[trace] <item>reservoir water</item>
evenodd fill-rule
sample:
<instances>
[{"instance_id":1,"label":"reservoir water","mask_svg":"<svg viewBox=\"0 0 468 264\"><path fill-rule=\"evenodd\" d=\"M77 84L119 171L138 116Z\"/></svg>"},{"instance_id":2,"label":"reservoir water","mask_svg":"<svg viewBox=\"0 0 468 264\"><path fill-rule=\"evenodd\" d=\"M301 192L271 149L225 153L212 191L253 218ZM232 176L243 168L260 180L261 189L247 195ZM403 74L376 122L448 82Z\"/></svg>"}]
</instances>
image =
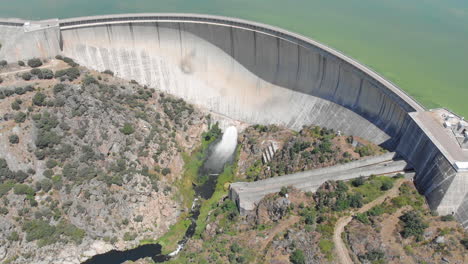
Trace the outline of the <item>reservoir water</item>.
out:
<instances>
[{"instance_id":1,"label":"reservoir water","mask_svg":"<svg viewBox=\"0 0 468 264\"><path fill-rule=\"evenodd\" d=\"M464 97L459 95L467 93L468 76L466 72L468 65L468 1L464 0L278 0L140 0L133 1L117 0L81 1L67 0L0 0L0 17L18 17L30 19L62 18L106 14L144 12L174 12L211 14L237 17L275 25L304 35L324 43L346 54L367 65L398 85L426 106L430 108L445 106L464 116L468 116L468 109L465 105Z\"/></svg>"}]
</instances>

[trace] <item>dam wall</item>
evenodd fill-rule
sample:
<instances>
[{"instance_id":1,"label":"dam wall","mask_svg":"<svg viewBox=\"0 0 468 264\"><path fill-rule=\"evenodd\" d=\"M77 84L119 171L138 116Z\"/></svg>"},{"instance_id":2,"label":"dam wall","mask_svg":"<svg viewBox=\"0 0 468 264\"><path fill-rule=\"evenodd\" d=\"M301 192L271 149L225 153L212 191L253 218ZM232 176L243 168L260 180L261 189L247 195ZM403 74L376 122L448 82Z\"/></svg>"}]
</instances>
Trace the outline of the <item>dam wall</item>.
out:
<instances>
[{"instance_id":1,"label":"dam wall","mask_svg":"<svg viewBox=\"0 0 468 264\"><path fill-rule=\"evenodd\" d=\"M54 19L37 22L31 22L15 19L4 20L0 19L0 44L3 46L0 49L0 60L4 60L15 63L20 60L25 60L36 57L43 58L49 58L53 57L61 52L59 39L60 31L58 21L58 19Z\"/></svg>"},{"instance_id":2,"label":"dam wall","mask_svg":"<svg viewBox=\"0 0 468 264\"><path fill-rule=\"evenodd\" d=\"M212 18L201 20L191 17L155 17L142 15L139 19L124 17L105 17L64 20L60 22L63 54L73 58L83 65L101 71L112 70L117 76L151 86L186 99L190 102L207 108L211 111L252 124L276 124L299 130L304 125L313 124L341 131L346 134L359 136L391 149L395 148L402 129L407 125L408 119L406 113L423 108L411 100L401 99L401 90L389 88L342 58L297 37L285 34L280 31L255 25Z\"/></svg>"},{"instance_id":3,"label":"dam wall","mask_svg":"<svg viewBox=\"0 0 468 264\"><path fill-rule=\"evenodd\" d=\"M466 173L458 170L455 163L468 160L468 156L452 154L454 148L445 142L438 142L438 136L432 135L424 121L418 120L417 115L427 110L397 87L376 73L354 60L320 43L302 36L276 27L238 19L215 16L188 14L125 14L118 15L75 18L56 21L41 21L19 27L24 21L0 21L0 40L8 43L0 51L0 58L15 59L31 57L51 58L57 54L68 56L85 66L99 71L112 70L116 76L141 83L175 95L216 114L252 124L275 124L298 130L303 126L313 124L367 139L401 155L416 172L415 182L419 191L425 195L431 208L442 214L452 213L468 227L468 181Z\"/></svg>"}]
</instances>

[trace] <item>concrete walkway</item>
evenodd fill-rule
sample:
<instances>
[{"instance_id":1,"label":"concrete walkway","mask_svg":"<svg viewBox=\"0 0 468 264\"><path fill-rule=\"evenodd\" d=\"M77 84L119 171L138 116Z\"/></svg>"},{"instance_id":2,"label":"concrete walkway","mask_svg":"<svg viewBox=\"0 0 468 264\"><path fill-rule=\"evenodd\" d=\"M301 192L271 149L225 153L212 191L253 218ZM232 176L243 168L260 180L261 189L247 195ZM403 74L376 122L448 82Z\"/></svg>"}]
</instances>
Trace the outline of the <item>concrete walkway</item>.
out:
<instances>
[{"instance_id":1,"label":"concrete walkway","mask_svg":"<svg viewBox=\"0 0 468 264\"><path fill-rule=\"evenodd\" d=\"M231 184L230 194L230 198L238 204L241 214L245 214L255 209L257 203L266 195L280 191L281 187L287 186L291 186L304 191L316 191L318 187L328 180L347 180L363 176L391 174L404 171L408 166L406 162L402 160L393 161L394 153L388 153L383 155L336 166L307 171L268 179L254 182L240 182Z\"/></svg>"}]
</instances>

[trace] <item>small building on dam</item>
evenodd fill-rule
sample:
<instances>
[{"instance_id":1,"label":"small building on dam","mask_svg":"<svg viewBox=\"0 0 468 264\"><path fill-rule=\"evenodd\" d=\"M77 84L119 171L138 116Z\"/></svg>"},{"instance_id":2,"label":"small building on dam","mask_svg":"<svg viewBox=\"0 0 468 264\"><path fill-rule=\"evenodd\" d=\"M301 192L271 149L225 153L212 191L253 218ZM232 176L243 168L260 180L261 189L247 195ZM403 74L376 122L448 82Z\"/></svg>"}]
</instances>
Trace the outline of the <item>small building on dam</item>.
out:
<instances>
[{"instance_id":1,"label":"small building on dam","mask_svg":"<svg viewBox=\"0 0 468 264\"><path fill-rule=\"evenodd\" d=\"M177 96L220 115L251 124L276 124L299 130L304 125L313 124L361 137L380 145L393 152L416 171L414 181L420 193L424 194L431 209L443 215L452 213L467 229L468 220L468 125L462 118L443 109L427 110L403 91L377 73L343 54L311 39L276 27L238 19L215 16L188 14L123 14L115 15L36 21L27 21L19 19L0 19L0 58L11 62L35 57L52 58L59 54L70 57L82 65L98 71L111 70L119 77L138 82ZM403 164L392 164L398 168Z\"/></svg>"}]
</instances>

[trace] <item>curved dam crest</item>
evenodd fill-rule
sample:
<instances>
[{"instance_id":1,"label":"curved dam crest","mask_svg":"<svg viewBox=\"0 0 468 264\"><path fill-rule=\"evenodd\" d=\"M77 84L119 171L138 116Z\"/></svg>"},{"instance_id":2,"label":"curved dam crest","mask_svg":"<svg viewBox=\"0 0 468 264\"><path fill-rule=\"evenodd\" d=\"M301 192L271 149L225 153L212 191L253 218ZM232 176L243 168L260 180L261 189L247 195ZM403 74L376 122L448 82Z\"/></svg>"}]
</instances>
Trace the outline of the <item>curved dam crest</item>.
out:
<instances>
[{"instance_id":1,"label":"curved dam crest","mask_svg":"<svg viewBox=\"0 0 468 264\"><path fill-rule=\"evenodd\" d=\"M425 195L431 208L442 214L454 214L464 226L468 227L468 169L465 165L468 160L468 153L444 134L442 125L430 119L431 113L395 86L371 70L331 48L299 35L274 27L244 20L214 16L187 14L124 14L115 15L32 22L26 26L25 21L17 19L0 20L0 41L6 45L0 51L0 57L12 61L34 57L50 58L59 53L70 57L87 67L101 71L109 69L115 72L117 76L142 83L181 97L190 102L231 118L253 124L278 124L297 130L303 126L312 124L341 131L347 134L359 136L381 145L403 157L416 171L415 182L419 191Z\"/></svg>"}]
</instances>

